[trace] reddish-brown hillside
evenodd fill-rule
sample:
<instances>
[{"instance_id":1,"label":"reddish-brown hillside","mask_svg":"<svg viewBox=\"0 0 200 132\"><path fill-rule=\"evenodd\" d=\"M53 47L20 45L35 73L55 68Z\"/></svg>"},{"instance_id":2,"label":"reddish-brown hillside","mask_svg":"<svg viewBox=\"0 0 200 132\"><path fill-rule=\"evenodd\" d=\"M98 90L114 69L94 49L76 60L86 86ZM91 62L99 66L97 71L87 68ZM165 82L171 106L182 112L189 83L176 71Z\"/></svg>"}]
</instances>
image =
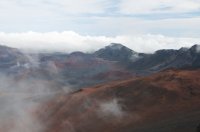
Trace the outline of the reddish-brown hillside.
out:
<instances>
[{"instance_id":1,"label":"reddish-brown hillside","mask_svg":"<svg viewBox=\"0 0 200 132\"><path fill-rule=\"evenodd\" d=\"M39 117L45 125L48 132L195 132L197 127L200 122L200 70L167 70L147 77L117 82L117 81L111 83L90 88L86 88L73 93L60 95L60 96L53 99L48 103L41 107L38 113Z\"/></svg>"}]
</instances>

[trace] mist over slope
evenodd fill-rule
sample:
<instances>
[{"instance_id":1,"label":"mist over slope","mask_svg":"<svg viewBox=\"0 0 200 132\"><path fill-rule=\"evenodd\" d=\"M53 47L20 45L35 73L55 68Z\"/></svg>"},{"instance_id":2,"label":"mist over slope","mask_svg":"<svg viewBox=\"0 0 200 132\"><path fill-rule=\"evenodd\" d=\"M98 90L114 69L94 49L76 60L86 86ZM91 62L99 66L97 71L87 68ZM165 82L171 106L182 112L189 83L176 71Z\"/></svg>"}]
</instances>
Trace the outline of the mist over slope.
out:
<instances>
[{"instance_id":1,"label":"mist over slope","mask_svg":"<svg viewBox=\"0 0 200 132\"><path fill-rule=\"evenodd\" d=\"M60 132L66 131L69 132L132 132L196 132L197 127L200 122L200 81L200 70L167 70L148 77L127 80L119 82L112 82L107 84L94 87L86 88L70 94L62 94L50 101L45 105L39 108L38 116L46 125L46 131L51 132L55 131Z\"/></svg>"},{"instance_id":2,"label":"mist over slope","mask_svg":"<svg viewBox=\"0 0 200 132\"><path fill-rule=\"evenodd\" d=\"M143 124L145 132L149 127L154 132L159 126L159 130L167 131L169 129L162 128L164 124L154 124L153 121L159 121L168 115L175 115L180 113L180 116L164 120L163 122L171 126L177 124L184 127L184 131L196 128L199 117L199 84L200 50L199 45L195 45L190 48L182 48L178 50L159 50L152 54L140 53L136 52L121 44L113 43L93 53L86 53L78 51L70 53L54 53L49 52L33 53L25 52L18 49L4 46L0 46L0 118L0 131L9 132L29 132L62 131L77 132L81 131L85 132L94 131L143 131ZM174 70L163 72L159 72L170 68L187 69L187 68L194 69L191 71L184 71ZM183 130L178 125L176 130ZM186 124L189 123L188 128L182 124ZM156 112L161 113L156 116ZM185 121L186 116L189 116ZM178 121L183 120L183 122Z\"/></svg>"}]
</instances>

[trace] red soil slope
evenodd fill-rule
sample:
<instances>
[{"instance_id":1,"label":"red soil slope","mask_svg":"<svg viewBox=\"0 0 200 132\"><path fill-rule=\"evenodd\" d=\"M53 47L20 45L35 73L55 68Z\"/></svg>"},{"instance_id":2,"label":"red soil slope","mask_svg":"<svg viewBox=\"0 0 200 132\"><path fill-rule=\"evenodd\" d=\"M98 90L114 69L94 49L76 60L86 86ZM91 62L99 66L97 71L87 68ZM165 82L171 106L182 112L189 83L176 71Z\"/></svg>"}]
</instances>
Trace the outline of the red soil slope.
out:
<instances>
[{"instance_id":1,"label":"red soil slope","mask_svg":"<svg viewBox=\"0 0 200 132\"><path fill-rule=\"evenodd\" d=\"M73 93L60 95L60 96L53 99L48 103L41 107L38 113L37 113L39 117L45 125L48 132L195 132L197 127L200 122L200 70L167 70L148 77L127 80L125 81L115 82L90 88L86 88Z\"/></svg>"}]
</instances>

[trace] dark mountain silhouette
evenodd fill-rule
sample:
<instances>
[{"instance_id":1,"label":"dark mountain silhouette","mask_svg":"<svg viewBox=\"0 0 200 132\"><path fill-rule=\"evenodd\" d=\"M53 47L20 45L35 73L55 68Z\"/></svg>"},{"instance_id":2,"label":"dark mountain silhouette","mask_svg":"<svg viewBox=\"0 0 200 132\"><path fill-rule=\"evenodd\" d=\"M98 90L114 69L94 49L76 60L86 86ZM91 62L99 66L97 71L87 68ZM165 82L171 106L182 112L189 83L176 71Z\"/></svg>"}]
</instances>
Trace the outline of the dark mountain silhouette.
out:
<instances>
[{"instance_id":1,"label":"dark mountain silhouette","mask_svg":"<svg viewBox=\"0 0 200 132\"><path fill-rule=\"evenodd\" d=\"M142 54L138 54L138 53L121 44L115 43L111 43L110 45L95 52L94 55L98 57L98 58L102 58L106 60L113 61L117 61L123 63L133 62L137 60L142 57Z\"/></svg>"},{"instance_id":2,"label":"dark mountain silhouette","mask_svg":"<svg viewBox=\"0 0 200 132\"><path fill-rule=\"evenodd\" d=\"M200 66L199 64L200 52L198 51L197 50L199 46L197 45L195 45L188 49L186 48L182 48L178 50L172 50L174 49L166 50L159 50L154 53L155 54L150 54L142 58L135 62L129 64L128 68L129 68L139 73L142 72L146 72L146 74L152 73L155 72L169 68L176 68L191 67L195 68Z\"/></svg>"},{"instance_id":3,"label":"dark mountain silhouette","mask_svg":"<svg viewBox=\"0 0 200 132\"><path fill-rule=\"evenodd\" d=\"M107 82L114 80L127 79L125 78L136 76L150 75L151 74L165 69L172 68L196 68L200 67L200 58L199 45L195 45L190 48L182 48L178 50L168 49L170 50L159 50L152 54L138 53L121 44L113 43L108 46L97 51L91 54L87 53L79 52L74 52L69 54L65 53L46 53L32 54L28 55L21 52L19 50L3 46L0 47L1 54L0 58L1 62L0 68L5 70L0 70L0 72L4 72L13 74L17 73L21 75L19 76L41 78L49 78L53 79L56 76L60 83L64 85L69 84L77 88L89 86Z\"/></svg>"},{"instance_id":4,"label":"dark mountain silhouette","mask_svg":"<svg viewBox=\"0 0 200 132\"><path fill-rule=\"evenodd\" d=\"M21 66L27 63L28 63L28 58L21 52L17 49L8 47L6 46L0 46L0 67L1 71L2 71L6 70L10 68L14 68L16 66Z\"/></svg>"}]
</instances>

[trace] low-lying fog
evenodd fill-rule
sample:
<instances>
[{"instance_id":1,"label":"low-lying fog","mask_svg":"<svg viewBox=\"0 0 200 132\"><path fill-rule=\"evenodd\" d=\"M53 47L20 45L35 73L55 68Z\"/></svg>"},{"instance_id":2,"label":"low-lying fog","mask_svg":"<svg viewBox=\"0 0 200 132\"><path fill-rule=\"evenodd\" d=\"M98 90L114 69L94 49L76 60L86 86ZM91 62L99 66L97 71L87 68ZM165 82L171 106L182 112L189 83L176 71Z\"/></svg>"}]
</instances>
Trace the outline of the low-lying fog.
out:
<instances>
[{"instance_id":1,"label":"low-lying fog","mask_svg":"<svg viewBox=\"0 0 200 132\"><path fill-rule=\"evenodd\" d=\"M55 95L59 93L64 91L67 92L67 86L65 87L60 87L60 91L59 89L54 90L50 87L54 86L51 81L40 80L34 79L18 79L14 77L3 74L3 75L0 76L0 108L0 131L9 132L43 132L44 127L41 122L37 119L34 113L39 105L50 99Z\"/></svg>"}]
</instances>

